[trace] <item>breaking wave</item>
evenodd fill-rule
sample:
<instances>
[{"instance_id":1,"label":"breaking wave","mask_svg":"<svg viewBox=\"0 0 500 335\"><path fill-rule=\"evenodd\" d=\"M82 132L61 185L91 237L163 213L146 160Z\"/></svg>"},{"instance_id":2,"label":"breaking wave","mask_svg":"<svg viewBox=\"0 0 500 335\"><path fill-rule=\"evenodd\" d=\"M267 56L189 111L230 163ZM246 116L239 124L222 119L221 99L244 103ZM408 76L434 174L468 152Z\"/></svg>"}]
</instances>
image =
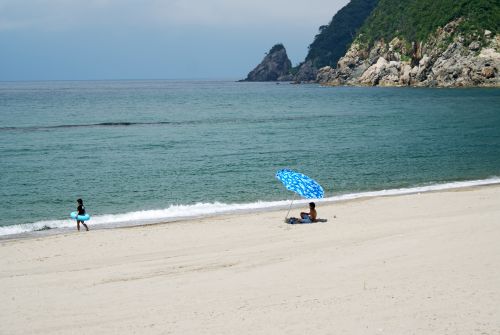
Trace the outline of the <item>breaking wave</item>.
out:
<instances>
[{"instance_id":1,"label":"breaking wave","mask_svg":"<svg viewBox=\"0 0 500 335\"><path fill-rule=\"evenodd\" d=\"M227 204L218 202L210 203L199 203L192 205L172 205L164 209L137 211L119 214L109 214L92 216L90 223L92 227L99 227L106 228L130 226L168 222L192 218L206 217L220 214L241 213L274 209L287 208L290 204L290 200L283 200L279 201L261 201L244 204ZM345 194L321 199L316 201L327 203L364 198L410 194L480 186L500 184L500 177L493 177L487 179L444 183L413 187ZM0 236L15 235L33 232L58 229L62 231L68 228L74 228L75 222L69 218L62 220L48 220L0 227ZM295 204L304 204L310 200L297 200Z\"/></svg>"}]
</instances>

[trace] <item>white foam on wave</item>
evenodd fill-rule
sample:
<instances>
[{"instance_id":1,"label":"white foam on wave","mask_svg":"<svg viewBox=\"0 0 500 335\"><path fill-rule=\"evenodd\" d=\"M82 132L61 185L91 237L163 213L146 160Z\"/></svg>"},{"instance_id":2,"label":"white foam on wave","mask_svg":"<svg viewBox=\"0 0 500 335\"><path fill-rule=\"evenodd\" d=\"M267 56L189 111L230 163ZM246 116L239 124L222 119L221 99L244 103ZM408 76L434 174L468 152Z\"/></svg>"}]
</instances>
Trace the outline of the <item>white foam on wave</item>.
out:
<instances>
[{"instance_id":1,"label":"white foam on wave","mask_svg":"<svg viewBox=\"0 0 500 335\"><path fill-rule=\"evenodd\" d=\"M109 227L116 227L155 223L172 221L190 218L211 216L219 214L223 214L256 211L271 209L287 208L290 204L290 200L283 200L281 201L259 202L243 204L207 203L199 203L192 205L172 205L166 209L138 211L121 214L113 214L92 216L90 223L91 227L99 226L104 228ZM381 196L386 196L410 194L488 185L500 184L500 177L494 177L481 180L462 181L406 188L372 191L339 195L318 200L315 202L333 202ZM13 225L0 227L0 236L15 235L42 230L75 228L75 220L67 219L65 220L52 220L40 221L32 223ZM293 202L298 205L309 202L309 200L300 199Z\"/></svg>"},{"instance_id":2,"label":"white foam on wave","mask_svg":"<svg viewBox=\"0 0 500 335\"><path fill-rule=\"evenodd\" d=\"M348 194L322 199L319 201L329 201L350 200L368 197L387 196L420 193L455 189L491 185L500 184L500 177L495 177L479 180L461 181L437 184L429 184L429 185L405 188L382 190Z\"/></svg>"}]
</instances>

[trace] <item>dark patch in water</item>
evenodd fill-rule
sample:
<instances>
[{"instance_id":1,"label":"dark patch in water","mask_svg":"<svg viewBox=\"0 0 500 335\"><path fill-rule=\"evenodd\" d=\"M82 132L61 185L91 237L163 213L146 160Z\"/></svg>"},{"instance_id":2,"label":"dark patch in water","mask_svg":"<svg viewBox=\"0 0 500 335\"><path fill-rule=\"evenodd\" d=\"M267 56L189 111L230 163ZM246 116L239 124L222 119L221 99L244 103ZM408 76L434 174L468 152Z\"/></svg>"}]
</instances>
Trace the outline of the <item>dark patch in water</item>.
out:
<instances>
[{"instance_id":1,"label":"dark patch in water","mask_svg":"<svg viewBox=\"0 0 500 335\"><path fill-rule=\"evenodd\" d=\"M246 123L252 123L257 124L261 123L276 122L299 120L305 120L310 119L310 116L295 116L293 117L276 117L256 119L244 118L219 119L199 120L171 121L138 122L105 122L89 124L69 124L46 126L6 127L0 127L0 131L36 131L58 129L82 128L101 127L118 127L141 126L170 125L178 126L185 125L208 124L223 124ZM318 116L318 118L331 118L334 116Z\"/></svg>"},{"instance_id":2,"label":"dark patch in water","mask_svg":"<svg viewBox=\"0 0 500 335\"><path fill-rule=\"evenodd\" d=\"M43 231L52 229L51 227L44 225L44 226L38 229L33 230L35 231Z\"/></svg>"}]
</instances>

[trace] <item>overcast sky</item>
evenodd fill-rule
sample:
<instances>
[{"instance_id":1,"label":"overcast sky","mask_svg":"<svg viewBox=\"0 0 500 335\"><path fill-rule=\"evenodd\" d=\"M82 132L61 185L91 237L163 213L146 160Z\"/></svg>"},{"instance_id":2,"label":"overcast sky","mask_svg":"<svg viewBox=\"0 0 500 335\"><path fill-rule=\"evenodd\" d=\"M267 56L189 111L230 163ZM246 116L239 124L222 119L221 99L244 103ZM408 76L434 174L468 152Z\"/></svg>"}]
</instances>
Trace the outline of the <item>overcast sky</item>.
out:
<instances>
[{"instance_id":1,"label":"overcast sky","mask_svg":"<svg viewBox=\"0 0 500 335\"><path fill-rule=\"evenodd\" d=\"M302 61L306 55L308 47L321 25L328 24L332 17L349 0L112 0L0 0L0 81L15 80L130 79L236 79L243 78L275 43L283 42L294 65Z\"/></svg>"}]
</instances>

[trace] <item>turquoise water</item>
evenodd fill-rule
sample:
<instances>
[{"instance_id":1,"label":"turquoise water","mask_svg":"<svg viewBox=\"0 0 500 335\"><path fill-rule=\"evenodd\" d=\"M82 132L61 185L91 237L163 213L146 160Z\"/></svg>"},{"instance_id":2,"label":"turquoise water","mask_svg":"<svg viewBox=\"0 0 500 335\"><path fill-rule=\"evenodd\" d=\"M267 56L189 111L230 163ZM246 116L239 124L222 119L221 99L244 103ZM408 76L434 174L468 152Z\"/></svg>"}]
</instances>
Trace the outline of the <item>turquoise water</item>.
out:
<instances>
[{"instance_id":1,"label":"turquoise water","mask_svg":"<svg viewBox=\"0 0 500 335\"><path fill-rule=\"evenodd\" d=\"M167 219L186 212L203 213L232 204L262 204L294 197L273 177L276 170L287 167L301 171L321 182L327 196L421 186L450 182L491 178L500 175L500 89L445 89L321 87L314 85L298 85L266 83L148 81L38 82L0 83L0 203L0 227L27 224L21 231L36 229L41 221L47 227L69 227L68 215L75 207L75 199L82 197L90 213L97 219L90 224L118 222L125 217Z\"/></svg>"}]
</instances>

